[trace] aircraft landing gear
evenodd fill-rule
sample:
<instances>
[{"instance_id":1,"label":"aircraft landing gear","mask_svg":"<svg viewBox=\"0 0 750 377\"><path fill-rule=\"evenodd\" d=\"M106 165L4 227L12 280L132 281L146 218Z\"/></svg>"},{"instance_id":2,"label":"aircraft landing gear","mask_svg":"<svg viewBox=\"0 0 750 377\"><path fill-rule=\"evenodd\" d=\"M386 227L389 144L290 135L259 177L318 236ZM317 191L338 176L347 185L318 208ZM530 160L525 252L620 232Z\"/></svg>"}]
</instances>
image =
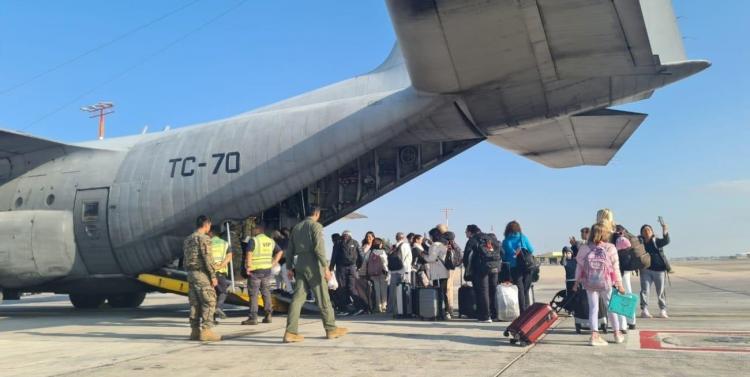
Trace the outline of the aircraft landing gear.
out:
<instances>
[{"instance_id":1,"label":"aircraft landing gear","mask_svg":"<svg viewBox=\"0 0 750 377\"><path fill-rule=\"evenodd\" d=\"M69 296L70 301L76 309L95 309L100 307L105 301L105 297L100 295L71 294Z\"/></svg>"},{"instance_id":2,"label":"aircraft landing gear","mask_svg":"<svg viewBox=\"0 0 750 377\"><path fill-rule=\"evenodd\" d=\"M143 302L145 298L145 292L134 292L132 293L128 293L109 296L107 298L109 305L113 308L136 308L140 306Z\"/></svg>"}]
</instances>

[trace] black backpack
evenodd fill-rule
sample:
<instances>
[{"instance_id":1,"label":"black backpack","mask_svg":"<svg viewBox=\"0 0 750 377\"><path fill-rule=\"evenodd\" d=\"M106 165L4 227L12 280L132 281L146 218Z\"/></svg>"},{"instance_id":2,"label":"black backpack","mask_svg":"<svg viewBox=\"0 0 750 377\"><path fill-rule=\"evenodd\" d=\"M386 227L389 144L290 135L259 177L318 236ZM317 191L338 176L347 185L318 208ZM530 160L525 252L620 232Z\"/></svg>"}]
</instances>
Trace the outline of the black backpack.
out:
<instances>
[{"instance_id":1,"label":"black backpack","mask_svg":"<svg viewBox=\"0 0 750 377\"><path fill-rule=\"evenodd\" d=\"M401 271L404 267L401 249L399 244L394 251L389 254L387 258L388 266L388 271Z\"/></svg>"},{"instance_id":2,"label":"black backpack","mask_svg":"<svg viewBox=\"0 0 750 377\"><path fill-rule=\"evenodd\" d=\"M483 267L487 269L490 272L499 272L502 261L502 248L499 244L496 239L486 234L482 234L477 237L477 249L479 259Z\"/></svg>"},{"instance_id":3,"label":"black backpack","mask_svg":"<svg viewBox=\"0 0 750 377\"><path fill-rule=\"evenodd\" d=\"M359 252L359 247L356 241L352 239L341 243L341 257L344 265L347 266L357 265L358 267L361 263Z\"/></svg>"}]
</instances>

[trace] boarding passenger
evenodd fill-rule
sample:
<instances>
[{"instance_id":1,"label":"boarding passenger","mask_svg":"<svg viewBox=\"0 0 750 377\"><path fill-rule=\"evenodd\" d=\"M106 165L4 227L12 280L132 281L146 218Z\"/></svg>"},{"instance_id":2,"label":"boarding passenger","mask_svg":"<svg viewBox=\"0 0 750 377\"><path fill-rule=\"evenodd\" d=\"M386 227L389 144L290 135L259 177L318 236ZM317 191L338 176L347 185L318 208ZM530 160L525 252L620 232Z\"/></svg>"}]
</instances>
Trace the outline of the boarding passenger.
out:
<instances>
[{"instance_id":1,"label":"boarding passenger","mask_svg":"<svg viewBox=\"0 0 750 377\"><path fill-rule=\"evenodd\" d=\"M581 239L577 240L574 236L571 236L569 241L571 246L572 253L574 258L576 257L580 246L586 243L586 241L589 237L590 228L585 227L580 229L580 235Z\"/></svg>"},{"instance_id":2,"label":"boarding passenger","mask_svg":"<svg viewBox=\"0 0 750 377\"><path fill-rule=\"evenodd\" d=\"M482 233L479 227L473 224L467 226L466 231L467 243L464 252L463 264L465 268L465 278L472 281L476 302L476 315L479 322L491 323L493 318L497 318L496 291L499 273L502 261L502 248L497 239L492 237L488 234Z\"/></svg>"},{"instance_id":3,"label":"boarding passenger","mask_svg":"<svg viewBox=\"0 0 750 377\"><path fill-rule=\"evenodd\" d=\"M211 240L207 235L211 227L211 221L207 216L201 215L196 220L196 230L183 241L183 258L189 286L188 295L190 306L190 312L189 316L191 329L190 339L204 341L220 341L221 337L213 332L214 322L214 312L216 305L216 295L215 288L218 284L211 254Z\"/></svg>"},{"instance_id":4,"label":"boarding passenger","mask_svg":"<svg viewBox=\"0 0 750 377\"><path fill-rule=\"evenodd\" d=\"M619 224L615 226L615 232L612 238L619 255L625 255L621 253L634 246L633 242L637 242L637 238L633 235L623 226ZM623 286L627 294L633 293L632 292L631 278L637 271L630 270L623 261L621 258L620 263L620 270ZM636 328L636 321L635 317L628 317L619 315L621 332L625 333Z\"/></svg>"},{"instance_id":5,"label":"boarding passenger","mask_svg":"<svg viewBox=\"0 0 750 377\"><path fill-rule=\"evenodd\" d=\"M231 284L228 267L231 260L234 254L229 250L229 245L226 241L219 237L220 229L218 226L212 226L208 234L211 239L211 253L218 283L216 287L217 296L217 300L214 319L219 318L224 319L227 317L223 310L223 307L226 300L229 288Z\"/></svg>"},{"instance_id":6,"label":"boarding passenger","mask_svg":"<svg viewBox=\"0 0 750 377\"><path fill-rule=\"evenodd\" d=\"M449 271L445 265L445 260L447 253L447 247L443 241L442 236L437 228L433 228L429 233L432 240L432 243L424 259L429 263L429 277L433 287L438 287L442 295L442 299L445 304L444 309L444 313L441 314L443 319L450 320L452 311L447 295L447 286Z\"/></svg>"},{"instance_id":7,"label":"boarding passenger","mask_svg":"<svg viewBox=\"0 0 750 377\"><path fill-rule=\"evenodd\" d=\"M276 287L286 292L291 293L293 290L291 282L288 278L286 266L286 259L283 253L279 261L279 273L275 275L276 281ZM273 237L272 237L282 251L282 254L288 247L289 228L283 228L278 231L274 232Z\"/></svg>"},{"instance_id":8,"label":"boarding passenger","mask_svg":"<svg viewBox=\"0 0 750 377\"><path fill-rule=\"evenodd\" d=\"M396 243L393 251L388 258L388 269L390 274L389 289L389 310L395 315L397 315L396 294L399 284L403 282L410 283L411 268L412 262L412 251L404 233L398 232L395 237Z\"/></svg>"},{"instance_id":9,"label":"boarding passenger","mask_svg":"<svg viewBox=\"0 0 750 377\"><path fill-rule=\"evenodd\" d=\"M532 282L531 271L527 271L526 268L518 263L518 257L524 248L533 254L534 249L527 237L522 232L520 224L516 221L510 221L505 228L503 244L504 256L503 261L510 265L511 275L513 284L518 287L518 293L519 305L521 312L525 311L531 304L529 294Z\"/></svg>"},{"instance_id":10,"label":"boarding passenger","mask_svg":"<svg viewBox=\"0 0 750 377\"><path fill-rule=\"evenodd\" d=\"M575 275L577 264L575 257L573 257L573 251L569 246L565 246L562 250L563 255L560 264L565 268L566 287L566 291L568 294L572 293L572 288L575 283Z\"/></svg>"},{"instance_id":11,"label":"boarding passenger","mask_svg":"<svg viewBox=\"0 0 750 377\"><path fill-rule=\"evenodd\" d=\"M413 238L412 247L412 268L414 279L412 283L416 287L425 287L429 286L429 274L428 263L424 258L426 253L423 244L423 236L419 234L415 234Z\"/></svg>"},{"instance_id":12,"label":"boarding passenger","mask_svg":"<svg viewBox=\"0 0 750 377\"><path fill-rule=\"evenodd\" d=\"M283 254L280 248L273 239L264 234L265 226L258 224L252 230L254 237L250 239L245 249L246 255L246 270L248 277L248 290L250 298L249 309L249 318L241 323L244 325L258 325L258 295L262 294L264 305L264 309L265 315L262 321L264 323L271 323L273 310L272 306L271 287L273 276L271 271L273 266L277 265Z\"/></svg>"},{"instance_id":13,"label":"boarding passenger","mask_svg":"<svg viewBox=\"0 0 750 377\"><path fill-rule=\"evenodd\" d=\"M364 254L368 252L372 246L374 241L376 237L373 231L368 231L362 241L360 253L364 256Z\"/></svg>"},{"instance_id":14,"label":"boarding passenger","mask_svg":"<svg viewBox=\"0 0 750 377\"><path fill-rule=\"evenodd\" d=\"M352 311L353 309L355 283L358 278L357 270L362 263L362 258L360 252L360 247L356 240L352 238L351 232L347 230L343 232L341 239L338 244L334 247L331 258L330 271L335 270L340 292L338 294L340 298L341 309L347 311Z\"/></svg>"},{"instance_id":15,"label":"boarding passenger","mask_svg":"<svg viewBox=\"0 0 750 377\"><path fill-rule=\"evenodd\" d=\"M383 241L379 237L371 241L371 246L364 255L362 269L365 273L368 279L373 283L375 294L375 301L373 307L373 311L379 313L386 312L388 301L388 289L387 280L388 276L387 263L387 256Z\"/></svg>"},{"instance_id":16,"label":"boarding passenger","mask_svg":"<svg viewBox=\"0 0 750 377\"><path fill-rule=\"evenodd\" d=\"M642 311L641 315L644 319L652 317L648 310L648 302L650 286L653 282L656 291L661 318L668 318L665 285L667 273L671 272L671 267L663 249L670 241L667 224L661 223L663 238L657 238L654 233L653 228L647 224L642 226L640 231L642 240L645 246L646 250L651 256L651 263L649 268L640 271L640 283L641 287L640 296L641 307Z\"/></svg>"},{"instance_id":17,"label":"boarding passenger","mask_svg":"<svg viewBox=\"0 0 750 377\"><path fill-rule=\"evenodd\" d=\"M447 226L440 224L438 228L441 234L441 237L448 250L446 258L446 262L449 259L454 261L458 260L461 264L463 255L461 247L455 242L455 233L449 231ZM455 288L456 284L461 279L460 275L462 272L455 263L451 265L445 265L448 267L447 293L446 291L447 299L447 308L454 308L455 304L453 299L455 296ZM445 231L441 231L442 228Z\"/></svg>"},{"instance_id":18,"label":"boarding passenger","mask_svg":"<svg viewBox=\"0 0 750 377\"><path fill-rule=\"evenodd\" d=\"M586 289L589 313L590 328L592 332L590 346L605 346L609 343L600 337L598 330L600 297L606 311L611 297L611 291L613 284L621 294L625 293L619 272L619 260L617 251L614 245L608 242L611 236L606 225L602 223L597 223L591 226L590 237L587 244L581 246L577 258L576 283L572 289L577 292L579 283ZM620 330L620 322L615 313L608 313L609 322L612 326L614 331L614 339L616 343L621 343L625 340Z\"/></svg>"},{"instance_id":19,"label":"boarding passenger","mask_svg":"<svg viewBox=\"0 0 750 377\"><path fill-rule=\"evenodd\" d=\"M328 340L347 335L348 329L337 327L327 288L327 282L331 279L332 273L329 267L326 255L322 225L318 223L321 212L320 207L313 207L310 211L310 216L295 226L291 231L289 247L287 251L287 261L290 279L295 278L296 280L292 302L289 307L286 330L283 339L284 343L302 342L304 337L298 334L299 319L302 307L305 302L308 288L312 290L319 308Z\"/></svg>"}]
</instances>

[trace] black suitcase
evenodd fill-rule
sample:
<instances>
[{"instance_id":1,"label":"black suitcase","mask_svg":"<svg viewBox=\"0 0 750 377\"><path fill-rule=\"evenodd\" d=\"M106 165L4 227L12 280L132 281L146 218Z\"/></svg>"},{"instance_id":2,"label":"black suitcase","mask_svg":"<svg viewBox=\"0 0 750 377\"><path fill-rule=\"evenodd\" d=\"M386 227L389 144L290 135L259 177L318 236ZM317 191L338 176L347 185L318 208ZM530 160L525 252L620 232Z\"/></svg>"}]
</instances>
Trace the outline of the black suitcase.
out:
<instances>
[{"instance_id":1,"label":"black suitcase","mask_svg":"<svg viewBox=\"0 0 750 377\"><path fill-rule=\"evenodd\" d=\"M458 291L459 313L459 318L463 317L468 318L476 318L476 300L475 293L473 287L466 285L462 285Z\"/></svg>"},{"instance_id":2,"label":"black suitcase","mask_svg":"<svg viewBox=\"0 0 750 377\"><path fill-rule=\"evenodd\" d=\"M576 332L580 334L584 330L589 330L589 308L586 290L580 287L577 292L573 293L572 302L570 306L572 306ZM607 309L601 296L599 299L599 309L598 313L599 321L599 328L602 333L607 333L607 319L606 317Z\"/></svg>"}]
</instances>

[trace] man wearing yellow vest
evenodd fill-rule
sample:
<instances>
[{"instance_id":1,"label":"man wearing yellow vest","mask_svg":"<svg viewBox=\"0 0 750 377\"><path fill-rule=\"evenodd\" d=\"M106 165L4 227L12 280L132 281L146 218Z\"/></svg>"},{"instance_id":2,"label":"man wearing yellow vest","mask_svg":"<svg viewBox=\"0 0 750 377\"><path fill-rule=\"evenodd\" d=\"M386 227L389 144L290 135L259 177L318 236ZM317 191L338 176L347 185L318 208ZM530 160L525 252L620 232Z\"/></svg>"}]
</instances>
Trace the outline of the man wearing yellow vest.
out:
<instances>
[{"instance_id":1,"label":"man wearing yellow vest","mask_svg":"<svg viewBox=\"0 0 750 377\"><path fill-rule=\"evenodd\" d=\"M263 225L256 225L253 231L253 238L249 240L245 249L246 257L246 268L248 279L248 287L250 298L250 307L249 318L241 323L244 325L257 325L258 301L258 294L262 293L264 304L265 316L262 323L271 323L272 307L272 300L270 292L273 276L271 270L273 266L277 265L283 254L280 248L273 239L264 234L265 229Z\"/></svg>"},{"instance_id":2,"label":"man wearing yellow vest","mask_svg":"<svg viewBox=\"0 0 750 377\"><path fill-rule=\"evenodd\" d=\"M216 273L218 284L215 288L217 293L216 309L214 318L215 322L217 317L223 319L227 317L223 310L224 303L227 297L228 289L231 283L228 277L228 267L233 255L230 249L228 251L229 245L226 241L219 237L220 229L218 226L212 226L208 234L211 239L211 252L213 263Z\"/></svg>"}]
</instances>

